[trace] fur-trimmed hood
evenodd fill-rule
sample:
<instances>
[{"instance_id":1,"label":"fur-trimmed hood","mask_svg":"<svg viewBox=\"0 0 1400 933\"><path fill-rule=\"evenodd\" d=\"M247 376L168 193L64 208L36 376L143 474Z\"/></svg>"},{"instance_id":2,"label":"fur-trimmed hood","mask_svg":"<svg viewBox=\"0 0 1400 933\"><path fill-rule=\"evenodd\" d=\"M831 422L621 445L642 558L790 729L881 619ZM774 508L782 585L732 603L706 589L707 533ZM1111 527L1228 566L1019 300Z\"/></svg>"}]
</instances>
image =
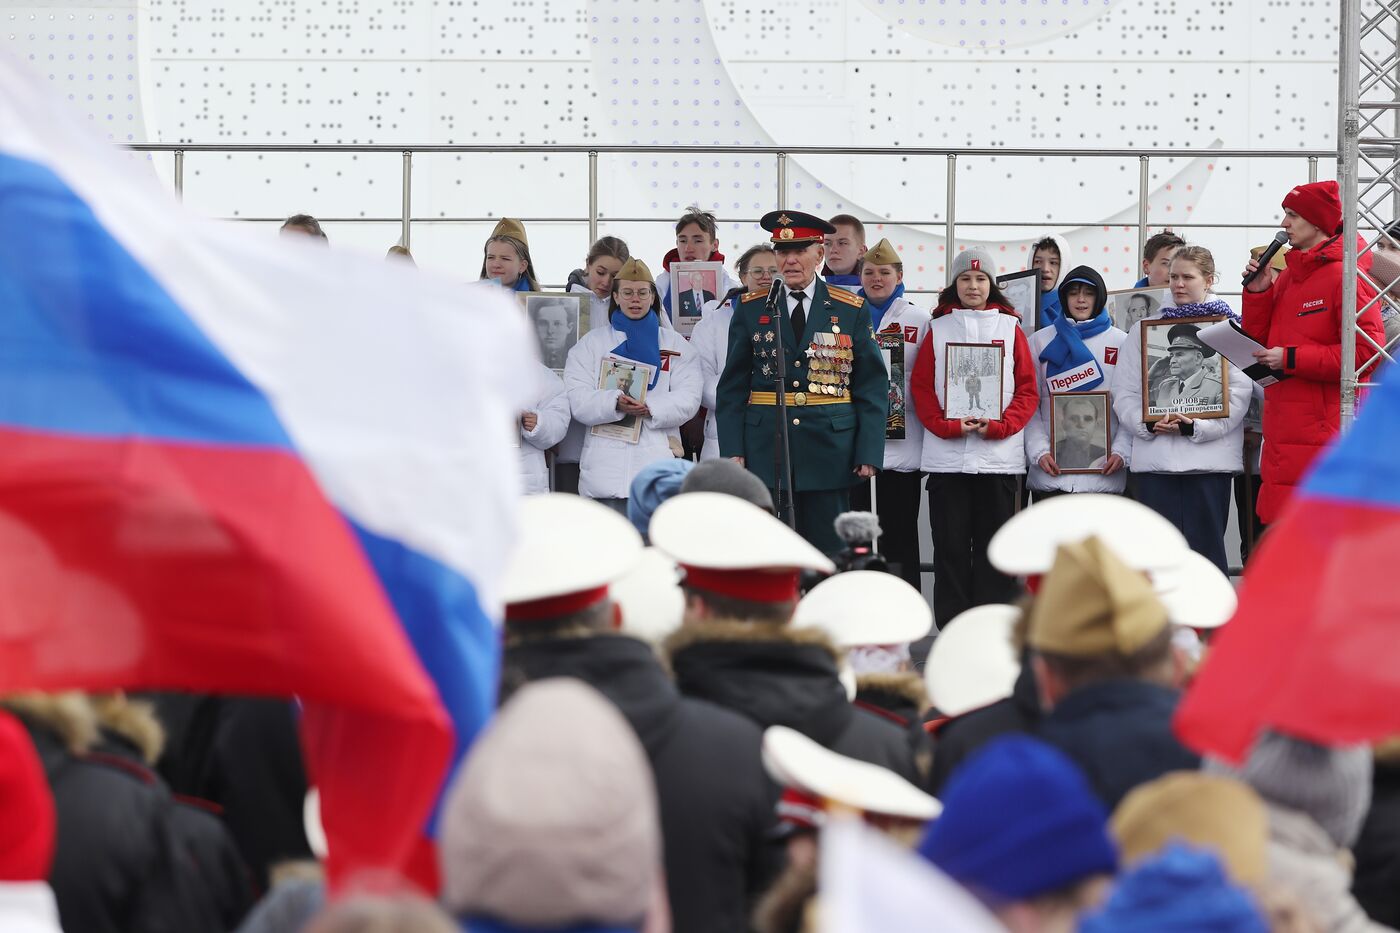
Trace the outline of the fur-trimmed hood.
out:
<instances>
[{"instance_id":1,"label":"fur-trimmed hood","mask_svg":"<svg viewBox=\"0 0 1400 933\"><path fill-rule=\"evenodd\" d=\"M774 725L790 726L829 748L848 727L854 713L838 675L839 653L825 634L817 630L769 624L717 621L685 625L668 639L664 646L681 693L719 704L749 717L765 728Z\"/></svg>"},{"instance_id":2,"label":"fur-trimmed hood","mask_svg":"<svg viewBox=\"0 0 1400 933\"><path fill-rule=\"evenodd\" d=\"M83 693L73 691L60 693L28 693L12 694L0 700L0 704L31 726L39 727L55 735L70 753L77 755L85 754L96 741L99 733L97 717L89 698Z\"/></svg>"},{"instance_id":3,"label":"fur-trimmed hood","mask_svg":"<svg viewBox=\"0 0 1400 933\"><path fill-rule=\"evenodd\" d=\"M100 728L114 734L134 746L139 752L145 764L153 767L159 758L164 747L166 736L163 728L155 713L154 706L149 702L129 699L124 693L94 695L91 700Z\"/></svg>"},{"instance_id":4,"label":"fur-trimmed hood","mask_svg":"<svg viewBox=\"0 0 1400 933\"><path fill-rule=\"evenodd\" d=\"M923 714L930 706L922 676L913 672L894 673L872 673L859 675L857 679L857 703L878 708L895 714L910 722Z\"/></svg>"}]
</instances>

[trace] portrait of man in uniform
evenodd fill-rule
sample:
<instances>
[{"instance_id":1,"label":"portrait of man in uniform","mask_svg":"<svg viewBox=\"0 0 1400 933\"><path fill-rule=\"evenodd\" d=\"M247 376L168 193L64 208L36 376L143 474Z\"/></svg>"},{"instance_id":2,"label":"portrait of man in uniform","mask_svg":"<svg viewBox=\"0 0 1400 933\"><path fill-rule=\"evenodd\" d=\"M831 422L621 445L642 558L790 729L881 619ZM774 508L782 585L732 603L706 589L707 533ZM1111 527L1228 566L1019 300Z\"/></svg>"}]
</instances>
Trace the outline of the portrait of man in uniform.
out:
<instances>
[{"instance_id":1,"label":"portrait of man in uniform","mask_svg":"<svg viewBox=\"0 0 1400 933\"><path fill-rule=\"evenodd\" d=\"M1110 447L1108 427L1108 394L1101 392L1073 392L1052 394L1051 420L1055 462L1061 472L1100 472L1106 463Z\"/></svg>"},{"instance_id":2,"label":"portrait of man in uniform","mask_svg":"<svg viewBox=\"0 0 1400 933\"><path fill-rule=\"evenodd\" d=\"M1199 339L1199 331L1203 325L1216 319L1194 319L1187 321L1166 319L1146 321L1142 329L1144 369L1144 421L1154 421L1169 413L1185 414L1194 417L1224 417L1228 415L1227 373L1217 352Z\"/></svg>"},{"instance_id":3,"label":"portrait of man in uniform","mask_svg":"<svg viewBox=\"0 0 1400 933\"><path fill-rule=\"evenodd\" d=\"M1005 352L1002 346L995 344L950 343L946 346L945 375L945 410L950 418L983 418L996 421L1003 416L1003 395L1002 386Z\"/></svg>"}]
</instances>

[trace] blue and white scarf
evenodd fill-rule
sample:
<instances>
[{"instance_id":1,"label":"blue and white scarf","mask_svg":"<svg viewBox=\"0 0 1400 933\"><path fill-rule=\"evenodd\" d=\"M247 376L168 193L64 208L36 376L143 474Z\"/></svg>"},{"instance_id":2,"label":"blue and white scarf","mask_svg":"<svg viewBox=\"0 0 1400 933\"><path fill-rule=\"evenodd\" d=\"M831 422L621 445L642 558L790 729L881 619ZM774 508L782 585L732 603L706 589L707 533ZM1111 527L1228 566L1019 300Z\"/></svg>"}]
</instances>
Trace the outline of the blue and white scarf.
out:
<instances>
[{"instance_id":1,"label":"blue and white scarf","mask_svg":"<svg viewBox=\"0 0 1400 933\"><path fill-rule=\"evenodd\" d=\"M660 325L656 314L650 310L643 318L635 320L630 318L619 308L611 313L610 320L613 327L624 334L624 341L612 350L613 354L650 366L653 372L647 388L654 388L659 378L661 359L659 341Z\"/></svg>"},{"instance_id":2,"label":"blue and white scarf","mask_svg":"<svg viewBox=\"0 0 1400 933\"><path fill-rule=\"evenodd\" d=\"M1221 299L1213 298L1204 302L1196 303L1191 303L1163 309L1159 316L1163 319L1191 318L1224 315L1237 323L1241 321L1240 315Z\"/></svg>"},{"instance_id":3,"label":"blue and white scarf","mask_svg":"<svg viewBox=\"0 0 1400 933\"><path fill-rule=\"evenodd\" d=\"M1066 315L1057 315L1052 321L1057 336L1040 352L1039 359L1047 364L1046 379L1051 392L1078 391L1091 391L1104 383L1103 368L1083 340L1102 333L1111 326L1111 320L1106 309L1102 309L1096 316L1084 322L1075 322Z\"/></svg>"}]
</instances>

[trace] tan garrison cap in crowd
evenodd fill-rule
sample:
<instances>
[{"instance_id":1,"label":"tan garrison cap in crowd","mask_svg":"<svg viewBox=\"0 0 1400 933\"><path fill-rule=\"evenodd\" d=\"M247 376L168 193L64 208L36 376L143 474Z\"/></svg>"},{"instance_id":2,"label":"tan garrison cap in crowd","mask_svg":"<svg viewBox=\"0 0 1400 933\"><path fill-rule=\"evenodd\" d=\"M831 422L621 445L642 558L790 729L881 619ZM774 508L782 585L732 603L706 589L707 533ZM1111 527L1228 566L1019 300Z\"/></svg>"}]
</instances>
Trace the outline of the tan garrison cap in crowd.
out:
<instances>
[{"instance_id":1,"label":"tan garrison cap in crowd","mask_svg":"<svg viewBox=\"0 0 1400 933\"><path fill-rule=\"evenodd\" d=\"M1049 573L1045 576L1031 612L1028 641L1034 650L1073 657L1133 653L1147 644L1168 625L1167 612L1144 573L1129 567L1097 537L1060 546Z\"/></svg>"},{"instance_id":2,"label":"tan garrison cap in crowd","mask_svg":"<svg viewBox=\"0 0 1400 933\"><path fill-rule=\"evenodd\" d=\"M867 251L862 258L866 265L896 265L902 262L901 258L887 239L881 239L875 246Z\"/></svg>"},{"instance_id":3,"label":"tan garrison cap in crowd","mask_svg":"<svg viewBox=\"0 0 1400 933\"><path fill-rule=\"evenodd\" d=\"M510 237L519 241L528 247L528 241L524 225L518 220L504 217L496 226L491 234L491 238L502 236Z\"/></svg>"},{"instance_id":4,"label":"tan garrison cap in crowd","mask_svg":"<svg viewBox=\"0 0 1400 933\"><path fill-rule=\"evenodd\" d=\"M1184 771L1172 773L1138 787L1122 800L1112 817L1110 827L1126 863L1132 863L1154 855L1174 839L1216 852L1234 881L1251 886L1264 881L1267 874L1268 817L1265 805L1254 790L1240 781L1223 776Z\"/></svg>"}]
</instances>

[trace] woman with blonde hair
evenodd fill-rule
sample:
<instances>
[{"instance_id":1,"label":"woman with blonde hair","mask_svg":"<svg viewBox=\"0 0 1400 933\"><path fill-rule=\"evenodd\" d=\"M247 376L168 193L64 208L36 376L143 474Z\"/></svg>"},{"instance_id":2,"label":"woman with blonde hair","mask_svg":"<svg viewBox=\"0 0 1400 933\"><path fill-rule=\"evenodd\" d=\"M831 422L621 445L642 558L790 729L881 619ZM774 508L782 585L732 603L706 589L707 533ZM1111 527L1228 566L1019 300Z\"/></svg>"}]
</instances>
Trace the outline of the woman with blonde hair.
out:
<instances>
[{"instance_id":1,"label":"woman with blonde hair","mask_svg":"<svg viewBox=\"0 0 1400 933\"><path fill-rule=\"evenodd\" d=\"M482 269L479 278L483 280L494 280L504 287L516 291L539 291L538 280L530 255L526 232L521 221L505 218L498 223L484 245Z\"/></svg>"}]
</instances>

